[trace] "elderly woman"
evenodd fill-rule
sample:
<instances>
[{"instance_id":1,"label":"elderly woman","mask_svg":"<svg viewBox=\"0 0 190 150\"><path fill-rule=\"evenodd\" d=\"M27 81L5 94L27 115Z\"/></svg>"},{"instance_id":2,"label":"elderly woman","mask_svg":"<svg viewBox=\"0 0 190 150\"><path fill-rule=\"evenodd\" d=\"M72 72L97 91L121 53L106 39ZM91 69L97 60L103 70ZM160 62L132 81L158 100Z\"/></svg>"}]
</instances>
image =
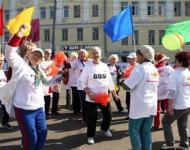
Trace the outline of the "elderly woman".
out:
<instances>
[{"instance_id":1,"label":"elderly woman","mask_svg":"<svg viewBox=\"0 0 190 150\"><path fill-rule=\"evenodd\" d=\"M34 47L28 55L27 60L28 58L28 63L22 58L18 55L16 51L18 48L22 40L23 34L26 32L27 28L24 24L19 30L10 40L6 46L5 55L7 60L13 71L13 75L10 81L1 89L0 98L4 97L3 99L7 110L9 111L9 114L11 114L10 107L13 106L14 108L16 119L22 134L23 145L23 149L34 150L43 149L47 134L47 128L44 109L43 110L44 105L44 101L43 84L53 84L59 82L63 78L60 76L56 77L50 81L47 81L42 70L41 71L39 65L42 60L44 55L43 51L39 48ZM13 95L10 98L10 92Z\"/></svg>"},{"instance_id":2,"label":"elderly woman","mask_svg":"<svg viewBox=\"0 0 190 150\"><path fill-rule=\"evenodd\" d=\"M85 100L86 94L82 88L80 83L79 78L80 77L83 70L87 63L88 65L88 63L92 61L88 59L88 52L84 49L80 49L78 56L78 59L68 62L66 62L65 66L67 66L65 67L69 69L73 69L77 72L75 72L77 77L78 77L77 82L77 90L76 87L71 89L76 91L78 91L79 97L77 97L75 96L73 100L73 108L74 114L78 116L81 110L81 105L82 107L82 117L84 124L86 121L86 110L85 106L86 108Z\"/></svg>"},{"instance_id":3,"label":"elderly woman","mask_svg":"<svg viewBox=\"0 0 190 150\"><path fill-rule=\"evenodd\" d=\"M171 125L176 119L177 121L178 130L180 138L180 143L177 149L189 149L188 132L187 124L188 120L188 116L190 112L190 60L190 52L184 51L181 52L178 52L175 56L175 64L176 68L174 72L170 75L169 80L168 86L169 92L169 101L168 110L166 114L164 116L162 120L162 123L164 131L164 135L166 143L160 148L163 149L175 148L175 143Z\"/></svg>"},{"instance_id":4,"label":"elderly woman","mask_svg":"<svg viewBox=\"0 0 190 150\"><path fill-rule=\"evenodd\" d=\"M151 128L153 120L153 116L156 115L157 107L157 90L159 75L157 70L152 62L154 61L154 55L155 51L151 46L147 45L143 45L136 51L137 57L137 61L139 65L135 67L131 75L124 82L124 86L125 84L126 88L131 90L130 112L129 113L129 130L131 143L134 150L141 150L139 149L148 150L152 150L151 132Z\"/></svg>"},{"instance_id":5,"label":"elderly woman","mask_svg":"<svg viewBox=\"0 0 190 150\"><path fill-rule=\"evenodd\" d=\"M103 92L108 93L108 90L110 90L116 98L118 97L114 90L114 86L111 77L110 72L108 67L106 63L101 62L101 49L98 47L94 47L92 50L92 54L93 60L87 64L86 65L81 75L79 81L80 79L82 90L83 88L86 93L86 100L85 98L86 104L86 112L87 134L87 140L88 144L94 144L94 138L96 130L97 111L97 107L99 106L103 114L103 119L101 125L101 130L104 131L105 135L108 137L112 137L112 135L109 129L110 128L111 116L111 107L109 101L106 106L101 105L96 103L95 100L96 95L101 93Z\"/></svg>"},{"instance_id":6,"label":"elderly woman","mask_svg":"<svg viewBox=\"0 0 190 150\"><path fill-rule=\"evenodd\" d=\"M120 67L115 64L117 63L119 59L117 54L113 54L111 55L110 55L109 59L109 63L108 65L112 79L115 89L115 90L118 96L118 94L120 89L119 84L120 78L122 75L122 73ZM123 111L123 107L122 106L121 101L120 99L116 100L114 96L112 96L115 103L119 112L122 112Z\"/></svg>"}]
</instances>

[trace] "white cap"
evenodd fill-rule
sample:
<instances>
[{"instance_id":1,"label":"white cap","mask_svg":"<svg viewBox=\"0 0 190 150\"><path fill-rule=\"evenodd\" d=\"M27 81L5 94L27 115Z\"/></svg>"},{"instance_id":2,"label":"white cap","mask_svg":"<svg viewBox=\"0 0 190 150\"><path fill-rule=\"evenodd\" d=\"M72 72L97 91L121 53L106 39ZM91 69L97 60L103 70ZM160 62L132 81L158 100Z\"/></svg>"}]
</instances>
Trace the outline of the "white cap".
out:
<instances>
[{"instance_id":1,"label":"white cap","mask_svg":"<svg viewBox=\"0 0 190 150\"><path fill-rule=\"evenodd\" d=\"M50 54L52 53L52 50L50 49L45 49L44 52L46 52Z\"/></svg>"},{"instance_id":2,"label":"white cap","mask_svg":"<svg viewBox=\"0 0 190 150\"><path fill-rule=\"evenodd\" d=\"M133 52L129 53L130 54L126 57L131 58L136 58L137 57L135 52Z\"/></svg>"},{"instance_id":3,"label":"white cap","mask_svg":"<svg viewBox=\"0 0 190 150\"><path fill-rule=\"evenodd\" d=\"M36 48L38 47L34 48L33 48L32 52L36 52L36 51L41 53L43 59L44 55L44 51L40 48Z\"/></svg>"},{"instance_id":4,"label":"white cap","mask_svg":"<svg viewBox=\"0 0 190 150\"><path fill-rule=\"evenodd\" d=\"M141 50L139 51L143 54L144 58L146 58L148 60L153 62L154 60L155 50L149 45L142 45L139 50Z\"/></svg>"}]
</instances>

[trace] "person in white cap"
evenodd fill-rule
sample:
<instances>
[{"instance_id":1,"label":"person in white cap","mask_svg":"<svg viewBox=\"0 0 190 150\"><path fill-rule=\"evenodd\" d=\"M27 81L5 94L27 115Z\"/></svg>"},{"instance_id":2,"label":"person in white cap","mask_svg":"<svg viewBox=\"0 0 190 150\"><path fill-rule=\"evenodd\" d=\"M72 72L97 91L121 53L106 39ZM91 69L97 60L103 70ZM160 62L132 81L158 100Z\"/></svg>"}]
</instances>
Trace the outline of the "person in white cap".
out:
<instances>
[{"instance_id":1,"label":"person in white cap","mask_svg":"<svg viewBox=\"0 0 190 150\"><path fill-rule=\"evenodd\" d=\"M27 63L16 51L20 45L23 38L23 36L27 29L26 25L22 25L17 33L11 38L6 46L5 53L5 57L13 71L12 72L13 74L10 81L4 86L0 90L0 99L4 101L1 102L4 104L9 115L13 115L12 107L14 108L15 116L22 134L23 145L23 149L43 149L45 142L47 134L47 127L44 110L44 101L43 84L54 84L62 81L62 75L54 78L50 81L47 81L45 77L45 73L40 69L39 65L43 59L44 53L42 49L38 48L33 48L31 53L30 51L27 58L29 62Z\"/></svg>"},{"instance_id":2,"label":"person in white cap","mask_svg":"<svg viewBox=\"0 0 190 150\"><path fill-rule=\"evenodd\" d=\"M130 89L131 91L131 96L129 118L129 130L130 138L132 146L132 149L138 150L142 149L147 150L152 150L151 128L153 120L153 116L156 115L157 107L157 91L159 75L157 70L152 62L154 62L154 50L151 46L147 45L143 45L136 51L137 57L137 62L140 64L135 67L135 68L130 76L125 81L124 79L123 85L126 89Z\"/></svg>"},{"instance_id":3,"label":"person in white cap","mask_svg":"<svg viewBox=\"0 0 190 150\"><path fill-rule=\"evenodd\" d=\"M133 52L129 53L129 55L127 56L127 60L128 64L127 68L125 68L125 69L122 76L123 79L127 79L130 75L137 64L136 61L137 57L135 52ZM129 114L130 108L130 90L126 90L126 100L125 100L128 111L128 115ZM126 119L128 120L129 118L127 115Z\"/></svg>"},{"instance_id":4,"label":"person in white cap","mask_svg":"<svg viewBox=\"0 0 190 150\"><path fill-rule=\"evenodd\" d=\"M45 84L43 88L44 92L44 96L45 108L46 119L48 119L49 115L50 104L51 102L52 93L50 89L50 86L45 86ZM51 49L45 49L44 52L44 59L40 65L43 71L48 74L48 70L49 72L48 67L54 62L51 60L51 56L52 52ZM51 79L53 77L49 76L47 76Z\"/></svg>"}]
</instances>

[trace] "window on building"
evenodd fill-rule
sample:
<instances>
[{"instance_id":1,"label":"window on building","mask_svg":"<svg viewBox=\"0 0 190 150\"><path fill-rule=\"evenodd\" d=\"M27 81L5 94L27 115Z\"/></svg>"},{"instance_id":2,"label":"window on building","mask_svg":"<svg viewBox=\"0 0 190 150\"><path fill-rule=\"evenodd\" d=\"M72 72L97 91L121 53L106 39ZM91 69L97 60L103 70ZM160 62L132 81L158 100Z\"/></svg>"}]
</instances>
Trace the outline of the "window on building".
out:
<instances>
[{"instance_id":1,"label":"window on building","mask_svg":"<svg viewBox=\"0 0 190 150\"><path fill-rule=\"evenodd\" d=\"M54 6L50 6L49 9L49 13L50 19L53 19L54 17Z\"/></svg>"},{"instance_id":2,"label":"window on building","mask_svg":"<svg viewBox=\"0 0 190 150\"><path fill-rule=\"evenodd\" d=\"M45 42L49 42L50 40L50 30L49 29L45 29L44 32L44 40Z\"/></svg>"},{"instance_id":3,"label":"window on building","mask_svg":"<svg viewBox=\"0 0 190 150\"><path fill-rule=\"evenodd\" d=\"M135 40L134 38L135 42L135 45L139 45L139 32L140 31L136 30L134 32L134 36ZM132 39L132 45L134 45L134 41Z\"/></svg>"},{"instance_id":4,"label":"window on building","mask_svg":"<svg viewBox=\"0 0 190 150\"><path fill-rule=\"evenodd\" d=\"M186 1L185 4L185 16L190 16L190 1Z\"/></svg>"},{"instance_id":5,"label":"window on building","mask_svg":"<svg viewBox=\"0 0 190 150\"><path fill-rule=\"evenodd\" d=\"M122 39L122 44L123 46L128 45L128 37Z\"/></svg>"},{"instance_id":6,"label":"window on building","mask_svg":"<svg viewBox=\"0 0 190 150\"><path fill-rule=\"evenodd\" d=\"M93 28L92 31L92 37L93 35L92 39L95 40L99 40L99 28Z\"/></svg>"},{"instance_id":7,"label":"window on building","mask_svg":"<svg viewBox=\"0 0 190 150\"><path fill-rule=\"evenodd\" d=\"M147 7L147 15L154 15L154 2L153 1L149 1Z\"/></svg>"},{"instance_id":8,"label":"window on building","mask_svg":"<svg viewBox=\"0 0 190 150\"><path fill-rule=\"evenodd\" d=\"M129 2L121 2L121 10L123 10L127 7L128 3Z\"/></svg>"},{"instance_id":9,"label":"window on building","mask_svg":"<svg viewBox=\"0 0 190 150\"><path fill-rule=\"evenodd\" d=\"M8 43L9 37L10 35L8 31L5 31L4 39L6 43L7 41Z\"/></svg>"},{"instance_id":10,"label":"window on building","mask_svg":"<svg viewBox=\"0 0 190 150\"><path fill-rule=\"evenodd\" d=\"M165 33L165 31L163 30L159 30L159 45L162 45L162 39Z\"/></svg>"},{"instance_id":11,"label":"window on building","mask_svg":"<svg viewBox=\"0 0 190 150\"><path fill-rule=\"evenodd\" d=\"M80 18L80 13L81 9L80 11L80 5L75 5L74 8L74 18Z\"/></svg>"},{"instance_id":12,"label":"window on building","mask_svg":"<svg viewBox=\"0 0 190 150\"><path fill-rule=\"evenodd\" d=\"M166 14L166 3L164 1L160 1L158 7L159 7L158 10L158 14L162 16L165 16Z\"/></svg>"},{"instance_id":13,"label":"window on building","mask_svg":"<svg viewBox=\"0 0 190 150\"><path fill-rule=\"evenodd\" d=\"M63 15L65 18L69 17L69 6L63 6Z\"/></svg>"},{"instance_id":14,"label":"window on building","mask_svg":"<svg viewBox=\"0 0 190 150\"><path fill-rule=\"evenodd\" d=\"M10 11L8 10L6 10L4 11L5 15L5 21L8 21L10 18Z\"/></svg>"},{"instance_id":15,"label":"window on building","mask_svg":"<svg viewBox=\"0 0 190 150\"><path fill-rule=\"evenodd\" d=\"M174 2L174 16L181 16L181 2Z\"/></svg>"},{"instance_id":16,"label":"window on building","mask_svg":"<svg viewBox=\"0 0 190 150\"><path fill-rule=\"evenodd\" d=\"M23 9L22 8L18 8L17 11L17 13L20 13Z\"/></svg>"},{"instance_id":17,"label":"window on building","mask_svg":"<svg viewBox=\"0 0 190 150\"><path fill-rule=\"evenodd\" d=\"M40 7L40 18L42 19L46 19L46 7Z\"/></svg>"},{"instance_id":18,"label":"window on building","mask_svg":"<svg viewBox=\"0 0 190 150\"><path fill-rule=\"evenodd\" d=\"M62 41L68 41L68 29L62 29Z\"/></svg>"},{"instance_id":19,"label":"window on building","mask_svg":"<svg viewBox=\"0 0 190 150\"><path fill-rule=\"evenodd\" d=\"M155 45L155 31L153 30L149 30L148 33L148 41L149 45Z\"/></svg>"},{"instance_id":20,"label":"window on building","mask_svg":"<svg viewBox=\"0 0 190 150\"><path fill-rule=\"evenodd\" d=\"M132 2L132 15L138 15L139 13L139 3L137 2Z\"/></svg>"},{"instance_id":21,"label":"window on building","mask_svg":"<svg viewBox=\"0 0 190 150\"><path fill-rule=\"evenodd\" d=\"M82 41L83 39L83 28L78 28L77 31L77 39L78 41Z\"/></svg>"},{"instance_id":22,"label":"window on building","mask_svg":"<svg viewBox=\"0 0 190 150\"><path fill-rule=\"evenodd\" d=\"M93 4L92 7L92 17L98 17L99 15L99 9L98 4Z\"/></svg>"}]
</instances>

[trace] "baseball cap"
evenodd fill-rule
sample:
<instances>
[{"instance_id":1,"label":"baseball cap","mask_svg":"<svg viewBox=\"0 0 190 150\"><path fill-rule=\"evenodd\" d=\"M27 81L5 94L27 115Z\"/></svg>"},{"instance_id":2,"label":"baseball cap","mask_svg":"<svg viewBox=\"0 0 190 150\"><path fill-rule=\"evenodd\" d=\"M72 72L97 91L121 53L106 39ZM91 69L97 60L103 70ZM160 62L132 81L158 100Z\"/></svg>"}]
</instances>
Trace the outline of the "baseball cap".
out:
<instances>
[{"instance_id":1,"label":"baseball cap","mask_svg":"<svg viewBox=\"0 0 190 150\"><path fill-rule=\"evenodd\" d=\"M156 63L159 63L164 61L165 60L169 59L169 57L168 57L163 53L156 53L155 55L155 59Z\"/></svg>"},{"instance_id":2,"label":"baseball cap","mask_svg":"<svg viewBox=\"0 0 190 150\"><path fill-rule=\"evenodd\" d=\"M43 59L44 55L44 51L40 48L36 48L38 47L34 48L33 47L32 52L40 52L42 56Z\"/></svg>"},{"instance_id":3,"label":"baseball cap","mask_svg":"<svg viewBox=\"0 0 190 150\"><path fill-rule=\"evenodd\" d=\"M145 58L150 61L153 62L154 62L154 60L155 50L149 45L142 45L139 50L144 57Z\"/></svg>"},{"instance_id":4,"label":"baseball cap","mask_svg":"<svg viewBox=\"0 0 190 150\"><path fill-rule=\"evenodd\" d=\"M133 58L137 57L135 52L133 52L129 53L130 54L126 57L130 58Z\"/></svg>"}]
</instances>

